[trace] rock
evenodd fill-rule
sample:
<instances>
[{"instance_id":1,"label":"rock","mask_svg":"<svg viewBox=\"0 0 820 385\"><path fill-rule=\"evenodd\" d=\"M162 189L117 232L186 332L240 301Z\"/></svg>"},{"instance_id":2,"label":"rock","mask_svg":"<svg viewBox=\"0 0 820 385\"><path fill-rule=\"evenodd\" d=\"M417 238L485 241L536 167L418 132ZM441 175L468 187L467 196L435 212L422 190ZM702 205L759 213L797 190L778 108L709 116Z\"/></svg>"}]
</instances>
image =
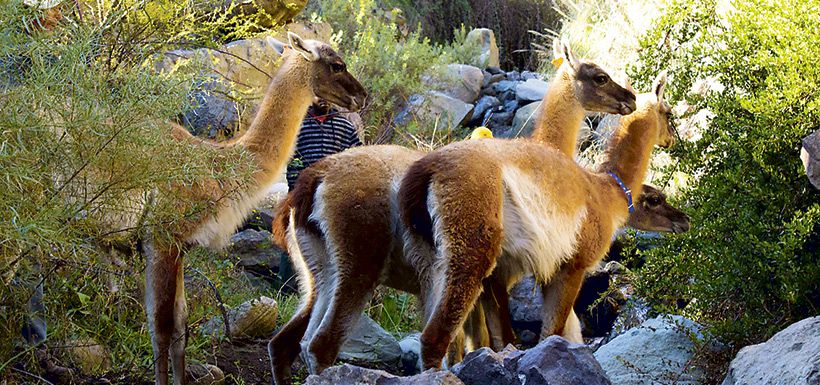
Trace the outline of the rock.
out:
<instances>
[{"instance_id":1,"label":"rock","mask_svg":"<svg viewBox=\"0 0 820 385\"><path fill-rule=\"evenodd\" d=\"M186 367L187 384L192 385L223 385L225 382L225 377L223 371L215 365L195 363Z\"/></svg>"},{"instance_id":2,"label":"rock","mask_svg":"<svg viewBox=\"0 0 820 385\"><path fill-rule=\"evenodd\" d=\"M525 71L521 73L521 79L527 81L525 80L536 79L542 80L546 77L545 76L539 73L527 71Z\"/></svg>"},{"instance_id":3,"label":"rock","mask_svg":"<svg viewBox=\"0 0 820 385\"><path fill-rule=\"evenodd\" d=\"M820 315L794 323L776 334L764 343L744 347L738 353L730 365L727 376L722 385L768 384L813 385L820 384Z\"/></svg>"},{"instance_id":4,"label":"rock","mask_svg":"<svg viewBox=\"0 0 820 385\"><path fill-rule=\"evenodd\" d=\"M462 101L466 103L474 103L478 98L480 94L484 80L484 73L478 68L473 66L462 64L449 64L446 68L445 76L439 81L435 81L429 77L425 77L424 81L429 88L437 90L446 95Z\"/></svg>"},{"instance_id":5,"label":"rock","mask_svg":"<svg viewBox=\"0 0 820 385\"><path fill-rule=\"evenodd\" d=\"M648 319L649 313L651 309L644 301L634 298L629 298L621 308L607 338L610 340L622 334L628 330L639 326Z\"/></svg>"},{"instance_id":6,"label":"rock","mask_svg":"<svg viewBox=\"0 0 820 385\"><path fill-rule=\"evenodd\" d=\"M588 273L574 305L577 314L581 323L584 336L595 337L603 337L609 334L619 314L622 305L626 303L627 299L633 292L632 286L623 275L628 272L627 268L617 262L612 261L605 264L601 263L593 270ZM611 286L616 290L610 290Z\"/></svg>"},{"instance_id":7,"label":"rock","mask_svg":"<svg viewBox=\"0 0 820 385\"><path fill-rule=\"evenodd\" d=\"M261 27L270 28L283 25L290 21L302 11L307 4L307 0L289 0L285 2L277 0L224 0L221 9L224 12L230 10L232 15L237 15L241 14L250 15L256 15L256 21ZM213 12L213 3L206 2L202 7L204 11ZM236 7L231 8L232 3L236 3Z\"/></svg>"},{"instance_id":8,"label":"rock","mask_svg":"<svg viewBox=\"0 0 820 385\"><path fill-rule=\"evenodd\" d=\"M276 327L276 323L278 312L278 307L275 300L265 296L260 297L260 298L246 302L228 311L228 317L230 325L230 331L231 337L269 337ZM224 335L224 326L222 316L218 315L210 319L201 326L204 333L220 336Z\"/></svg>"},{"instance_id":9,"label":"rock","mask_svg":"<svg viewBox=\"0 0 820 385\"><path fill-rule=\"evenodd\" d=\"M509 112L514 114L518 109L519 108L519 104L516 100L512 99L514 100L509 100L504 103L503 108L504 112Z\"/></svg>"},{"instance_id":10,"label":"rock","mask_svg":"<svg viewBox=\"0 0 820 385\"><path fill-rule=\"evenodd\" d=\"M509 79L513 81L520 81L521 79L520 73L517 71L511 71L507 73L508 80Z\"/></svg>"},{"instance_id":11,"label":"rock","mask_svg":"<svg viewBox=\"0 0 820 385\"><path fill-rule=\"evenodd\" d=\"M464 358L462 362L454 366L451 370L465 385L480 385L484 384L505 385L517 385L521 384L515 371L505 367L505 360L514 351L518 354L522 353L513 348L505 351L501 353L497 353L488 348L484 347L469 353Z\"/></svg>"},{"instance_id":12,"label":"rock","mask_svg":"<svg viewBox=\"0 0 820 385\"><path fill-rule=\"evenodd\" d=\"M518 85L516 89L516 99L523 104L536 101L541 101L546 93L548 88L548 83L542 80L532 78Z\"/></svg>"},{"instance_id":13,"label":"rock","mask_svg":"<svg viewBox=\"0 0 820 385\"><path fill-rule=\"evenodd\" d=\"M517 86L520 83L512 80L502 80L492 85L492 89L496 92L496 95L498 95L510 92L514 93Z\"/></svg>"},{"instance_id":14,"label":"rock","mask_svg":"<svg viewBox=\"0 0 820 385\"><path fill-rule=\"evenodd\" d=\"M82 338L65 342L65 356L72 366L78 368L81 374L87 375L91 375L104 372L110 370L111 366L111 355L107 348L91 338Z\"/></svg>"},{"instance_id":15,"label":"rock","mask_svg":"<svg viewBox=\"0 0 820 385\"><path fill-rule=\"evenodd\" d=\"M509 361L505 366L510 369L514 364L515 369L519 376L525 378L522 382L528 385L607 385L611 384L603 368L595 359L590 349L583 345L572 343L559 336L552 336L540 342L533 348L527 350L522 354Z\"/></svg>"},{"instance_id":16,"label":"rock","mask_svg":"<svg viewBox=\"0 0 820 385\"><path fill-rule=\"evenodd\" d=\"M238 265L249 271L265 276L273 276L279 269L279 264L281 256L284 252L272 244L271 239L271 233L265 230L259 231L251 229L246 229L232 236L230 241L230 245L227 250L228 254L239 260Z\"/></svg>"},{"instance_id":17,"label":"rock","mask_svg":"<svg viewBox=\"0 0 820 385\"><path fill-rule=\"evenodd\" d=\"M512 121L514 116L513 112L499 111L500 106L495 109L485 113L485 121L488 116L489 118L487 125L489 127L494 127L492 128L508 126ZM490 117L490 113L492 114Z\"/></svg>"},{"instance_id":18,"label":"rock","mask_svg":"<svg viewBox=\"0 0 820 385\"><path fill-rule=\"evenodd\" d=\"M339 354L338 359L344 361L354 361L362 363L381 363L396 364L400 362L403 353L401 347L394 337L383 329L374 321L363 314L360 320L352 332L348 339L342 346Z\"/></svg>"},{"instance_id":19,"label":"rock","mask_svg":"<svg viewBox=\"0 0 820 385\"><path fill-rule=\"evenodd\" d=\"M543 306L543 302L540 285L537 284L534 276L528 275L513 286L509 295L510 314L513 323L524 323L541 322L541 309Z\"/></svg>"},{"instance_id":20,"label":"rock","mask_svg":"<svg viewBox=\"0 0 820 385\"><path fill-rule=\"evenodd\" d=\"M424 385L428 384L433 385L453 385L464 384L453 374L446 371L439 371L429 370L417 375L409 377L399 377L383 371L364 368L348 364L345 364L325 369L320 375L312 375L307 378L305 384L308 385L330 385L345 384L368 385Z\"/></svg>"},{"instance_id":21,"label":"rock","mask_svg":"<svg viewBox=\"0 0 820 385\"><path fill-rule=\"evenodd\" d=\"M804 166L806 174L814 187L820 190L820 130L813 131L813 133L802 139L802 146L800 156Z\"/></svg>"},{"instance_id":22,"label":"rock","mask_svg":"<svg viewBox=\"0 0 820 385\"><path fill-rule=\"evenodd\" d=\"M704 378L702 371L689 365L695 350L695 343L690 339L690 335L702 340L701 327L692 321L679 316L663 316L648 320L639 327L632 329L601 346L594 354L614 385L625 384L646 385L672 382L682 385L693 385L702 383Z\"/></svg>"},{"instance_id":23,"label":"rock","mask_svg":"<svg viewBox=\"0 0 820 385\"><path fill-rule=\"evenodd\" d=\"M420 372L420 360L421 354L420 333L411 333L398 342L402 352L401 361L404 374L409 375L415 374Z\"/></svg>"},{"instance_id":24,"label":"rock","mask_svg":"<svg viewBox=\"0 0 820 385\"><path fill-rule=\"evenodd\" d=\"M490 96L484 96L479 99L474 108L473 114L473 118L470 123L471 125L475 126L482 125L483 123L485 113L489 110L500 105L501 103L496 97Z\"/></svg>"},{"instance_id":25,"label":"rock","mask_svg":"<svg viewBox=\"0 0 820 385\"><path fill-rule=\"evenodd\" d=\"M506 78L506 73L497 66L488 66L486 69L486 71L494 75L503 74Z\"/></svg>"},{"instance_id":26,"label":"rock","mask_svg":"<svg viewBox=\"0 0 820 385\"><path fill-rule=\"evenodd\" d=\"M455 127L469 121L472 115L473 105L464 102L437 91L433 91L420 94L412 95L409 99L409 105L402 111L397 114L394 122L399 125L406 124L416 116L428 122L437 124L439 128Z\"/></svg>"},{"instance_id":27,"label":"rock","mask_svg":"<svg viewBox=\"0 0 820 385\"><path fill-rule=\"evenodd\" d=\"M494 33L491 29L483 28L478 28L470 31L465 38L465 44L474 44L481 48L478 57L472 59L471 62L482 67L498 67L500 62L499 59L499 49L497 45Z\"/></svg>"},{"instance_id":28,"label":"rock","mask_svg":"<svg viewBox=\"0 0 820 385\"><path fill-rule=\"evenodd\" d=\"M490 75L489 77L485 76L485 81L482 88L486 88L496 83L506 79L506 74L503 73L499 74L490 74L489 72L485 72L485 73Z\"/></svg>"},{"instance_id":29,"label":"rock","mask_svg":"<svg viewBox=\"0 0 820 385\"><path fill-rule=\"evenodd\" d=\"M511 137L530 137L534 129L536 121L540 112L541 101L530 103L518 109L515 114L512 124Z\"/></svg>"},{"instance_id":30,"label":"rock","mask_svg":"<svg viewBox=\"0 0 820 385\"><path fill-rule=\"evenodd\" d=\"M192 108L182 113L182 123L195 135L206 135L211 138L215 138L220 134L236 132L239 128L241 107L236 101L228 98L227 84L217 81L209 81L203 83L188 95Z\"/></svg>"},{"instance_id":31,"label":"rock","mask_svg":"<svg viewBox=\"0 0 820 385\"><path fill-rule=\"evenodd\" d=\"M288 32L292 32L297 34L303 39L317 40L324 42L328 42L331 40L333 31L331 24L324 22L314 22L307 20L301 20L296 22L290 23L280 28L277 28L275 32L269 35L283 42L288 42Z\"/></svg>"}]
</instances>

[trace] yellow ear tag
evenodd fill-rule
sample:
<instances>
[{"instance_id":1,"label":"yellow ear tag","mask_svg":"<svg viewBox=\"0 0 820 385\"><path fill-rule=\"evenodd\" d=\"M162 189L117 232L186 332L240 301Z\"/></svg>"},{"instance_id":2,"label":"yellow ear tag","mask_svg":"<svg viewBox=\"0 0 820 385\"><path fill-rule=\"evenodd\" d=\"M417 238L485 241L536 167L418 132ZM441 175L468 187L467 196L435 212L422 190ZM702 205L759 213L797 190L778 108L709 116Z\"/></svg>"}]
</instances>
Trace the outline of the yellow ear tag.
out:
<instances>
[{"instance_id":1,"label":"yellow ear tag","mask_svg":"<svg viewBox=\"0 0 820 385\"><path fill-rule=\"evenodd\" d=\"M555 68L559 68L562 64L564 60L564 58L562 57L558 57L554 59L551 62Z\"/></svg>"}]
</instances>

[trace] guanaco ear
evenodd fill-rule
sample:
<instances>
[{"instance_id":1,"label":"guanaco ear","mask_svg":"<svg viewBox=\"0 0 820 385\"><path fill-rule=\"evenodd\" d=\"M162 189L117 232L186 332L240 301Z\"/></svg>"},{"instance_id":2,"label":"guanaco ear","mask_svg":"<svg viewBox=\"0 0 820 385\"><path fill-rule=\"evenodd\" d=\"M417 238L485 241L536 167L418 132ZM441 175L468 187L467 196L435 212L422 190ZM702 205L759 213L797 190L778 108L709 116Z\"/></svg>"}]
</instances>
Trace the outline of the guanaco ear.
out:
<instances>
[{"instance_id":1,"label":"guanaco ear","mask_svg":"<svg viewBox=\"0 0 820 385\"><path fill-rule=\"evenodd\" d=\"M277 39L270 37L269 38L269 42L276 52L277 52L281 55L284 54L287 45L283 42Z\"/></svg>"},{"instance_id":2,"label":"guanaco ear","mask_svg":"<svg viewBox=\"0 0 820 385\"><path fill-rule=\"evenodd\" d=\"M561 40L560 48L562 56L567 60L569 65L574 71L578 71L580 67L581 63L575 56L573 52L570 47L568 40L565 38Z\"/></svg>"},{"instance_id":3,"label":"guanaco ear","mask_svg":"<svg viewBox=\"0 0 820 385\"><path fill-rule=\"evenodd\" d=\"M659 102L663 100L663 96L667 79L667 71L665 70L658 74L654 81L653 80L652 90L655 94Z\"/></svg>"},{"instance_id":4,"label":"guanaco ear","mask_svg":"<svg viewBox=\"0 0 820 385\"><path fill-rule=\"evenodd\" d=\"M312 62L320 60L320 55L317 48L312 44L310 44L294 33L289 31L288 34L288 39L291 47L298 52L307 60Z\"/></svg>"}]
</instances>

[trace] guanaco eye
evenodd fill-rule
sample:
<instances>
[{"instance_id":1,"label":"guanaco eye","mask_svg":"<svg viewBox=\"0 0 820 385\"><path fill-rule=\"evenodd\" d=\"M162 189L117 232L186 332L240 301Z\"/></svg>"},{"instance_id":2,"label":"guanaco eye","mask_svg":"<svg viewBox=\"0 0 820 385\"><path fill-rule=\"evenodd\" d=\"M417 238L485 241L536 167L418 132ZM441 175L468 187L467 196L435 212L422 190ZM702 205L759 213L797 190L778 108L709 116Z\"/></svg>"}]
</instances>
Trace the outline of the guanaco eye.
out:
<instances>
[{"instance_id":1,"label":"guanaco eye","mask_svg":"<svg viewBox=\"0 0 820 385\"><path fill-rule=\"evenodd\" d=\"M649 204L653 206L656 206L660 204L662 202L661 201L660 197L656 196L652 195L654 196L647 196L645 199L645 201Z\"/></svg>"},{"instance_id":2,"label":"guanaco eye","mask_svg":"<svg viewBox=\"0 0 820 385\"><path fill-rule=\"evenodd\" d=\"M347 69L346 68L345 64L341 63L331 63L330 65L333 73L340 73L345 71Z\"/></svg>"},{"instance_id":3,"label":"guanaco eye","mask_svg":"<svg viewBox=\"0 0 820 385\"><path fill-rule=\"evenodd\" d=\"M603 85L607 83L609 79L608 76L607 76L603 74L599 74L593 78L594 82L598 85Z\"/></svg>"}]
</instances>

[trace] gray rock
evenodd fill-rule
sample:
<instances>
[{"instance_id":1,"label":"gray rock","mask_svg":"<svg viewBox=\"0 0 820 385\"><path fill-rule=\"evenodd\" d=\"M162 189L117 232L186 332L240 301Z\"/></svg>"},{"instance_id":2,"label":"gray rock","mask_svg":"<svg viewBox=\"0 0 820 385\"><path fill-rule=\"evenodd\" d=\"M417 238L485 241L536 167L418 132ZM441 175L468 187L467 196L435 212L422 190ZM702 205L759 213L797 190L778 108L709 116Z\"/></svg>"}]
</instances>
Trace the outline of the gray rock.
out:
<instances>
[{"instance_id":1,"label":"gray rock","mask_svg":"<svg viewBox=\"0 0 820 385\"><path fill-rule=\"evenodd\" d=\"M464 384L453 374L446 371L439 371L429 370L417 375L409 377L399 377L391 374L384 371L368 369L348 364L338 366L334 366L326 369L319 375L312 375L308 377L305 383L307 385L336 385L345 384L368 385L424 385L428 384L453 385Z\"/></svg>"},{"instance_id":2,"label":"gray rock","mask_svg":"<svg viewBox=\"0 0 820 385\"><path fill-rule=\"evenodd\" d=\"M230 333L232 337L269 337L276 327L278 308L276 301L273 299L262 295L260 298L245 302L235 308L228 311L228 317L230 329ZM224 335L224 325L222 316L218 315L205 322L201 327L204 333L219 336Z\"/></svg>"},{"instance_id":3,"label":"gray rock","mask_svg":"<svg viewBox=\"0 0 820 385\"><path fill-rule=\"evenodd\" d=\"M421 343L420 342L420 333L413 333L404 337L399 343L402 352L401 361L404 374L409 375L415 374L420 372Z\"/></svg>"},{"instance_id":4,"label":"gray rock","mask_svg":"<svg viewBox=\"0 0 820 385\"><path fill-rule=\"evenodd\" d=\"M630 329L638 327L647 320L651 309L644 301L633 297L627 300L625 304L621 308L609 334L608 341L622 334Z\"/></svg>"},{"instance_id":5,"label":"gray rock","mask_svg":"<svg viewBox=\"0 0 820 385\"><path fill-rule=\"evenodd\" d=\"M511 318L513 323L524 323L541 322L541 310L543 306L543 302L540 285L537 284L534 276L528 275L513 286L510 291L509 300Z\"/></svg>"},{"instance_id":6,"label":"gray rock","mask_svg":"<svg viewBox=\"0 0 820 385\"><path fill-rule=\"evenodd\" d=\"M612 384L600 364L595 359L590 349L583 345L572 343L559 336L551 336L532 348L527 350L521 355L507 361L506 367L510 369L514 368L525 385L607 385Z\"/></svg>"},{"instance_id":7,"label":"gray rock","mask_svg":"<svg viewBox=\"0 0 820 385\"><path fill-rule=\"evenodd\" d=\"M473 125L479 125L483 123L483 118L486 112L491 109L500 105L501 103L496 97L490 96L482 96L478 101L475 106L473 113L473 119L470 124L476 123Z\"/></svg>"},{"instance_id":8,"label":"gray rock","mask_svg":"<svg viewBox=\"0 0 820 385\"><path fill-rule=\"evenodd\" d=\"M492 87L496 94L501 94L509 92L515 92L516 87L518 86L519 82L511 80L502 80L492 85Z\"/></svg>"},{"instance_id":9,"label":"gray rock","mask_svg":"<svg viewBox=\"0 0 820 385\"><path fill-rule=\"evenodd\" d=\"M506 73L497 66L487 66L486 71L494 75L501 74L505 75L506 77Z\"/></svg>"},{"instance_id":10,"label":"gray rock","mask_svg":"<svg viewBox=\"0 0 820 385\"><path fill-rule=\"evenodd\" d=\"M800 156L804 166L806 174L814 187L820 190L820 130L818 130L813 132L813 133L802 139L802 146Z\"/></svg>"},{"instance_id":11,"label":"gray rock","mask_svg":"<svg viewBox=\"0 0 820 385\"><path fill-rule=\"evenodd\" d=\"M548 89L548 83L542 80L533 78L525 81L517 86L516 91L516 99L523 103L525 103L542 100Z\"/></svg>"},{"instance_id":12,"label":"gray rock","mask_svg":"<svg viewBox=\"0 0 820 385\"><path fill-rule=\"evenodd\" d=\"M338 358L343 361L354 361L362 363L385 363L393 365L398 364L402 357L402 350L399 344L394 337L383 329L374 321L363 314L360 320L352 332L348 339L342 346Z\"/></svg>"},{"instance_id":13,"label":"gray rock","mask_svg":"<svg viewBox=\"0 0 820 385\"><path fill-rule=\"evenodd\" d=\"M485 75L485 83L482 88L486 88L496 83L506 79L506 74L503 73L499 74L490 74L489 72L485 72L485 74L489 74L491 76L487 77Z\"/></svg>"},{"instance_id":14,"label":"gray rock","mask_svg":"<svg viewBox=\"0 0 820 385\"><path fill-rule=\"evenodd\" d=\"M457 377L467 385L480 385L484 384L505 385L518 385L521 383L515 371L505 367L505 361L513 351L520 355L522 353L512 348L501 353L497 353L485 347L469 353L464 358L462 362L454 366L451 370Z\"/></svg>"},{"instance_id":15,"label":"gray rock","mask_svg":"<svg viewBox=\"0 0 820 385\"><path fill-rule=\"evenodd\" d=\"M514 100L509 100L505 102L503 106L503 111L513 113L519 108L519 104L516 100L512 99Z\"/></svg>"},{"instance_id":16,"label":"gray rock","mask_svg":"<svg viewBox=\"0 0 820 385\"><path fill-rule=\"evenodd\" d=\"M259 231L251 229L247 229L235 234L231 237L230 244L227 250L228 254L238 259L238 265L249 271L257 273L261 275L269 276L278 270L279 266L280 258L283 252L271 243L271 233L265 230Z\"/></svg>"},{"instance_id":17,"label":"gray rock","mask_svg":"<svg viewBox=\"0 0 820 385\"><path fill-rule=\"evenodd\" d=\"M536 79L542 80L546 77L545 76L539 73L527 71L525 71L521 73L521 79L527 81L525 80Z\"/></svg>"},{"instance_id":18,"label":"gray rock","mask_svg":"<svg viewBox=\"0 0 820 385\"><path fill-rule=\"evenodd\" d=\"M462 64L449 64L441 77L424 76L423 80L424 84L429 88L466 103L474 103L480 94L484 80L484 73L478 68L473 66Z\"/></svg>"},{"instance_id":19,"label":"gray rock","mask_svg":"<svg viewBox=\"0 0 820 385\"><path fill-rule=\"evenodd\" d=\"M499 51L493 31L491 29L483 28L478 28L470 31L465 38L465 44L474 44L480 46L480 51L479 55L471 60L472 63L481 67L499 67Z\"/></svg>"},{"instance_id":20,"label":"gray rock","mask_svg":"<svg viewBox=\"0 0 820 385\"><path fill-rule=\"evenodd\" d=\"M417 117L429 123L437 123L439 128L455 127L460 125L469 121L472 116L474 106L437 91L432 91L423 94L412 95L409 99L409 105L403 110L397 114L394 120L397 125L407 124L412 118Z\"/></svg>"},{"instance_id":21,"label":"gray rock","mask_svg":"<svg viewBox=\"0 0 820 385\"><path fill-rule=\"evenodd\" d=\"M776 334L764 343L748 346L741 349L730 365L728 374L722 385L743 385L747 384L774 385L782 384L797 385L813 385L820 384L820 315L802 320L793 324Z\"/></svg>"},{"instance_id":22,"label":"gray rock","mask_svg":"<svg viewBox=\"0 0 820 385\"><path fill-rule=\"evenodd\" d=\"M485 119L488 115L489 119L487 125L494 128L499 127L504 127L509 125L512 121L514 116L513 112L499 111L497 107L496 109L485 114ZM489 117L490 112L492 113L493 114Z\"/></svg>"},{"instance_id":23,"label":"gray rock","mask_svg":"<svg viewBox=\"0 0 820 385\"><path fill-rule=\"evenodd\" d=\"M196 136L206 135L212 139L221 133L229 133L238 130L240 122L239 118L240 106L236 101L227 96L227 86L217 81L205 82L199 87L193 90L189 96L192 107L182 115L182 123Z\"/></svg>"},{"instance_id":24,"label":"gray rock","mask_svg":"<svg viewBox=\"0 0 820 385\"><path fill-rule=\"evenodd\" d=\"M195 363L186 367L186 371L187 383L190 385L221 385L225 383L225 377L223 371L215 365Z\"/></svg>"},{"instance_id":25,"label":"gray rock","mask_svg":"<svg viewBox=\"0 0 820 385\"><path fill-rule=\"evenodd\" d=\"M107 348L91 338L82 338L73 340L66 341L63 345L62 353L66 356L67 360L72 366L77 368L81 374L88 375L98 374L110 370L111 366L111 355Z\"/></svg>"},{"instance_id":26,"label":"gray rock","mask_svg":"<svg viewBox=\"0 0 820 385\"><path fill-rule=\"evenodd\" d=\"M537 118L540 113L540 107L542 102L539 101L530 103L518 109L515 114L512 124L512 131L513 137L530 137L533 132Z\"/></svg>"},{"instance_id":27,"label":"gray rock","mask_svg":"<svg viewBox=\"0 0 820 385\"><path fill-rule=\"evenodd\" d=\"M701 327L692 321L679 316L663 316L648 320L639 327L630 330L600 347L594 355L614 384L646 385L662 383L674 383L682 385L694 385L703 383L704 375L702 371L690 365L696 347L689 335L702 340Z\"/></svg>"},{"instance_id":28,"label":"gray rock","mask_svg":"<svg viewBox=\"0 0 820 385\"><path fill-rule=\"evenodd\" d=\"M507 72L507 75L508 79L515 81L520 81L521 79L520 73L517 71L509 71L511 72Z\"/></svg>"}]
</instances>

